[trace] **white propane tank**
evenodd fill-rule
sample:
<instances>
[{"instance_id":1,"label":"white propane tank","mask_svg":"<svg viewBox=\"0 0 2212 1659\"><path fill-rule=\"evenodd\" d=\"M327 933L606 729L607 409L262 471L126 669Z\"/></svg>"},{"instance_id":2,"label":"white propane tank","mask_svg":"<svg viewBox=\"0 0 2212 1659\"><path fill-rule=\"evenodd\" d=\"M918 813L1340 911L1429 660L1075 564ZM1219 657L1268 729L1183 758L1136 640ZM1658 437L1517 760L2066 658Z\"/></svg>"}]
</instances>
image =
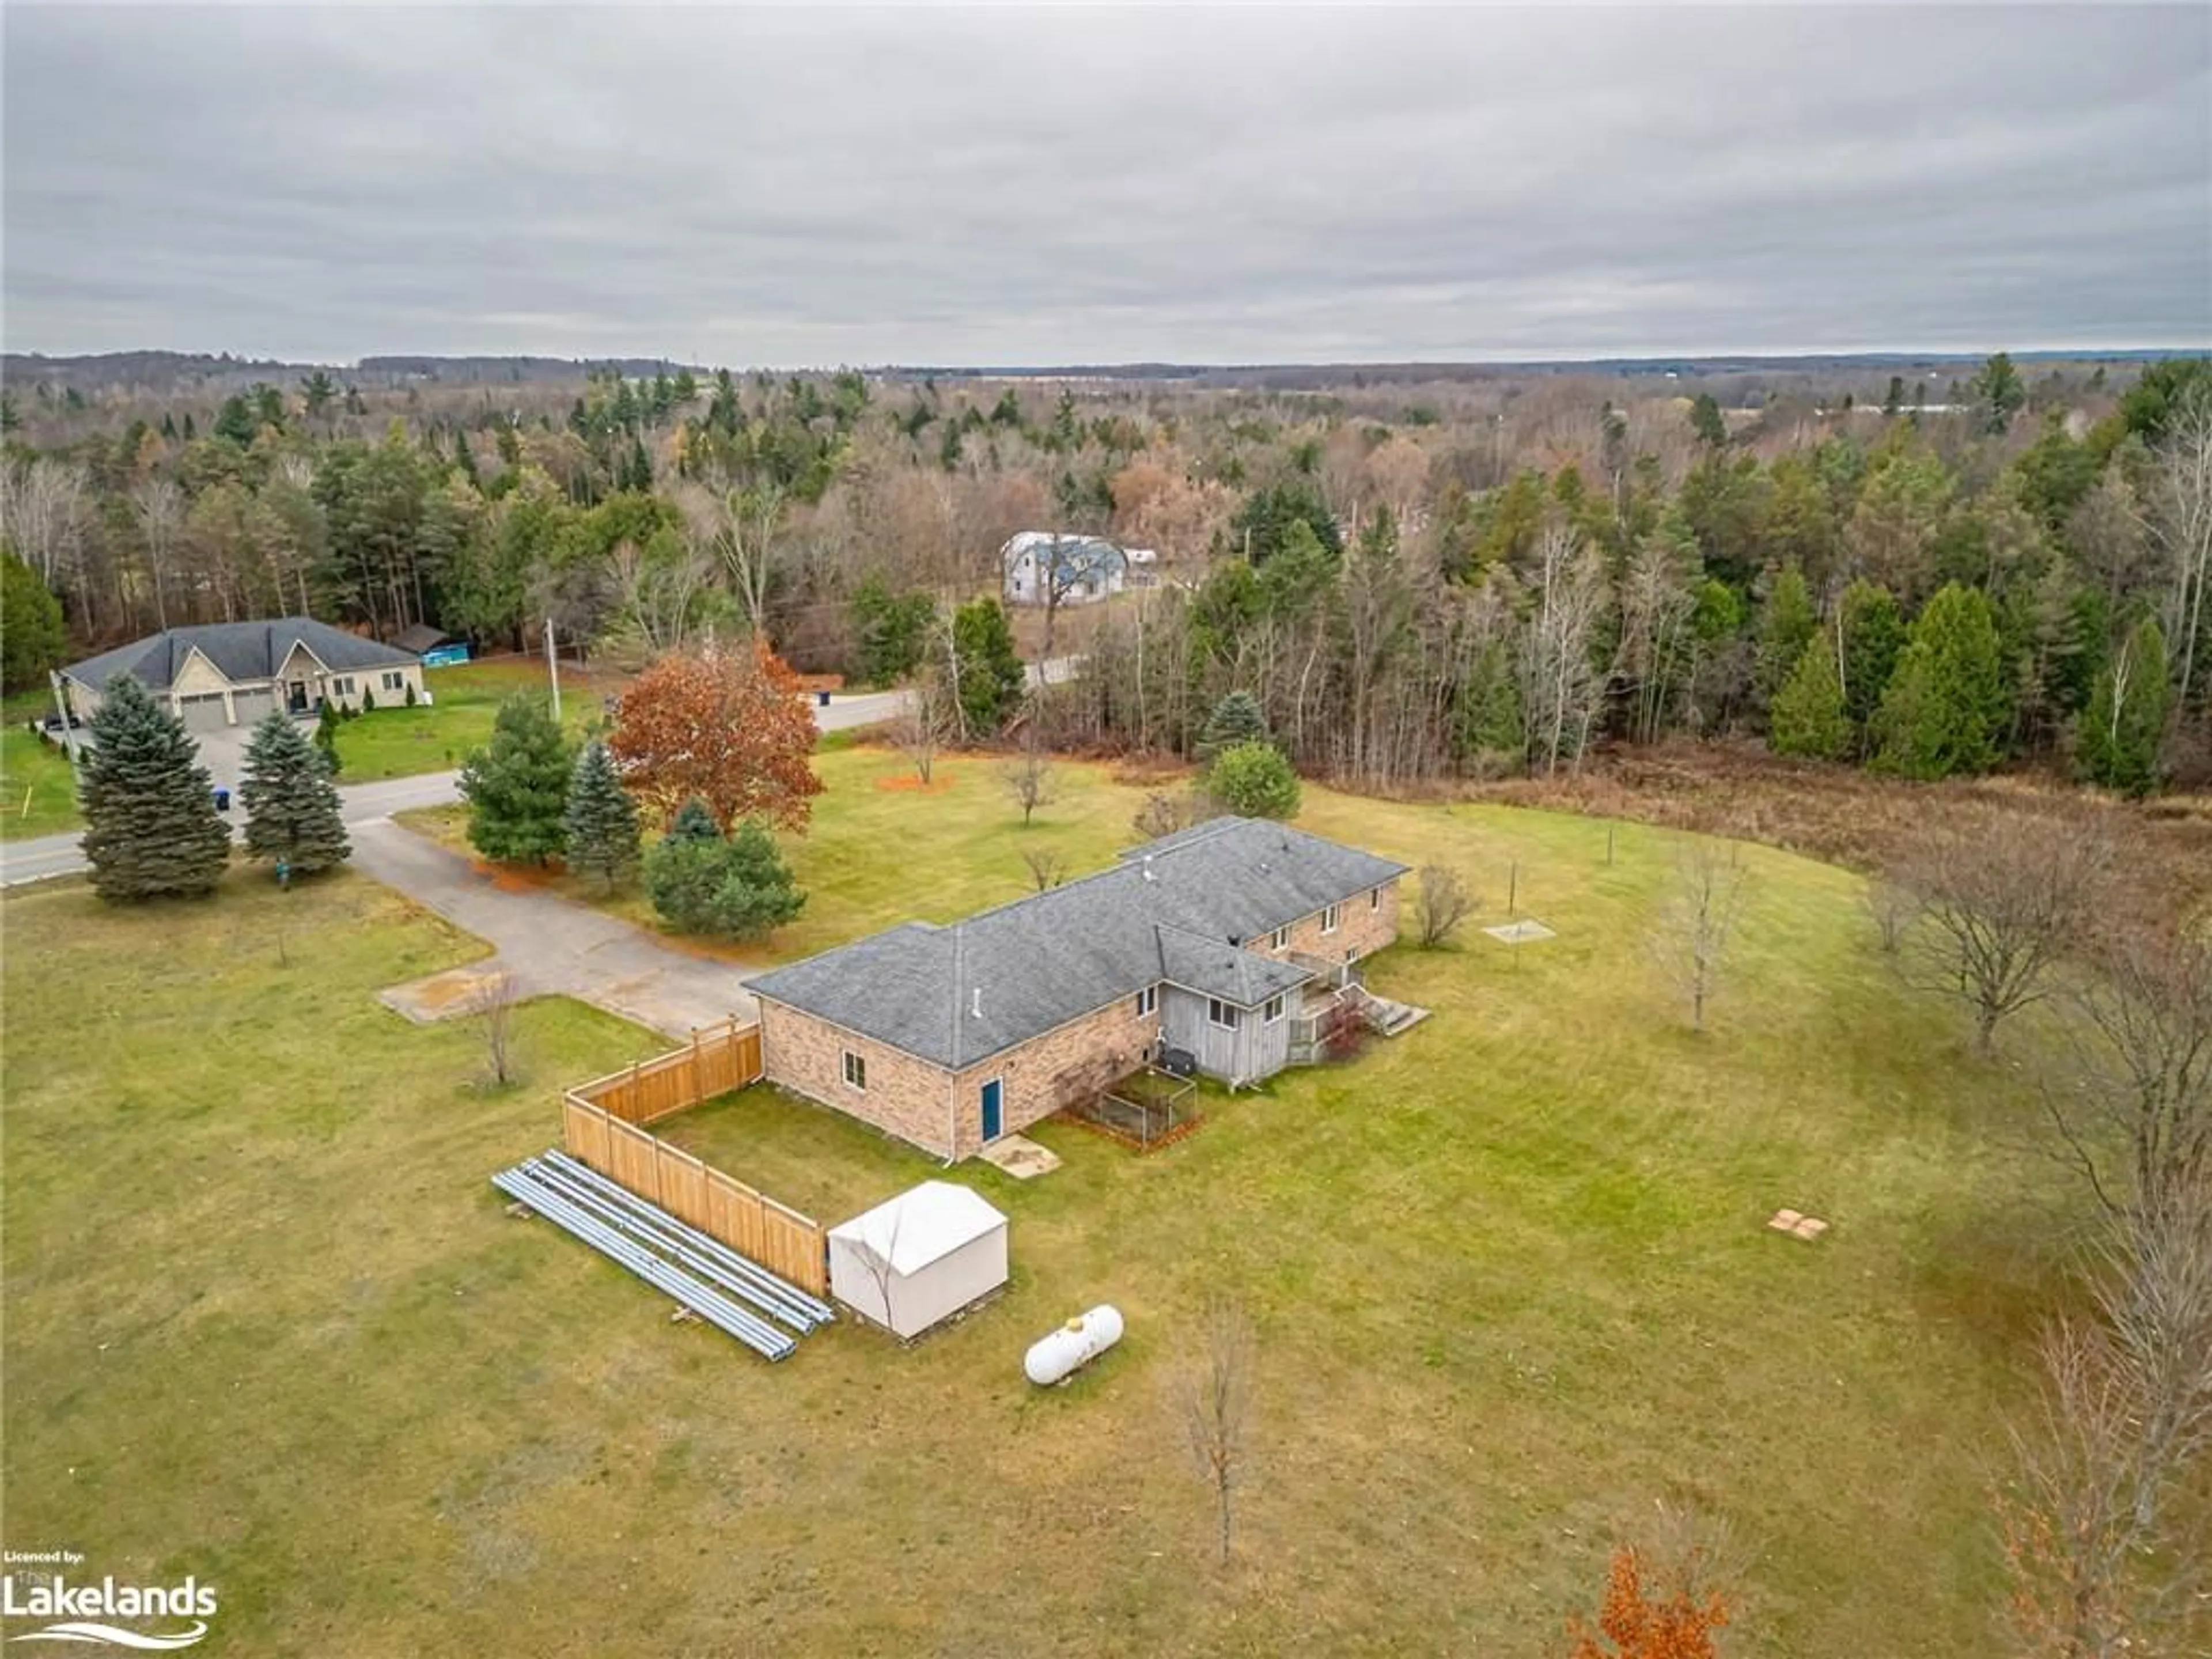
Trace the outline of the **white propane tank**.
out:
<instances>
[{"instance_id":1,"label":"white propane tank","mask_svg":"<svg viewBox=\"0 0 2212 1659\"><path fill-rule=\"evenodd\" d=\"M1032 1383L1042 1387L1057 1383L1116 1343L1123 1334L1124 1324L1121 1314L1110 1304L1103 1304L1066 1322L1031 1346L1024 1358L1024 1373Z\"/></svg>"}]
</instances>

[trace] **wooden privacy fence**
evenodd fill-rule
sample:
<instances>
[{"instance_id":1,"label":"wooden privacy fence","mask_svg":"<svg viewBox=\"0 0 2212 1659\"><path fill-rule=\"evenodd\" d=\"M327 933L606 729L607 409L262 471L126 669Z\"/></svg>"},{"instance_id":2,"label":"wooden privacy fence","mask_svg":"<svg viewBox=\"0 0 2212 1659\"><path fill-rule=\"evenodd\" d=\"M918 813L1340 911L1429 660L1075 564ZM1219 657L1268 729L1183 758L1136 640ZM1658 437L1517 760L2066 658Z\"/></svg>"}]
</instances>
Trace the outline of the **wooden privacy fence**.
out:
<instances>
[{"instance_id":1,"label":"wooden privacy fence","mask_svg":"<svg viewBox=\"0 0 2212 1659\"><path fill-rule=\"evenodd\" d=\"M723 1027L694 1032L689 1045L568 1089L566 1094L600 1109L623 1123L647 1125L719 1095L741 1088L758 1079L763 1073L761 1037L758 1024L739 1025L734 1018Z\"/></svg>"},{"instance_id":2,"label":"wooden privacy fence","mask_svg":"<svg viewBox=\"0 0 2212 1659\"><path fill-rule=\"evenodd\" d=\"M749 1258L817 1296L828 1295L826 1233L820 1224L686 1152L580 1098L573 1091L563 1098L563 1137L568 1154Z\"/></svg>"},{"instance_id":3,"label":"wooden privacy fence","mask_svg":"<svg viewBox=\"0 0 2212 1659\"><path fill-rule=\"evenodd\" d=\"M689 1045L563 1091L563 1143L569 1155L749 1258L819 1297L828 1293L826 1236L819 1224L646 1131L643 1126L756 1081L762 1074L762 1042L758 1024L740 1025L733 1018L725 1027L695 1032Z\"/></svg>"}]
</instances>

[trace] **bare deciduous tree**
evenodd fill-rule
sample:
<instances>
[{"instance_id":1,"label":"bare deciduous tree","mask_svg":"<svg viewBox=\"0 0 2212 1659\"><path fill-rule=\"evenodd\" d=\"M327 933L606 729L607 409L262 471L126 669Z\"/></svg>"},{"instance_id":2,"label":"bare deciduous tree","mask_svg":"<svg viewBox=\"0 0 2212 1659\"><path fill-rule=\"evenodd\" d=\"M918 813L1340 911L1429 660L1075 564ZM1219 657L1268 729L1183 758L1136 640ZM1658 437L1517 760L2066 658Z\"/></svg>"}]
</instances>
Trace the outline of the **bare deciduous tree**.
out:
<instances>
[{"instance_id":1,"label":"bare deciduous tree","mask_svg":"<svg viewBox=\"0 0 2212 1659\"><path fill-rule=\"evenodd\" d=\"M165 631L168 628L167 592L174 553L181 536L185 513L185 499L182 490L173 480L159 475L149 475L133 481L128 496L143 541L159 626Z\"/></svg>"},{"instance_id":2,"label":"bare deciduous tree","mask_svg":"<svg viewBox=\"0 0 2212 1659\"><path fill-rule=\"evenodd\" d=\"M1199 822L1203 813L1203 805L1195 793L1179 795L1158 791L1148 793L1145 804L1133 819L1133 827L1142 840L1152 840L1172 834Z\"/></svg>"},{"instance_id":3,"label":"bare deciduous tree","mask_svg":"<svg viewBox=\"0 0 2212 1659\"><path fill-rule=\"evenodd\" d=\"M1231 1559L1235 1495L1243 1482L1248 1461L1254 1400L1256 1346L1249 1321L1237 1304L1218 1297L1206 1309L1200 1351L1188 1363L1176 1386L1176 1404L1193 1460L1213 1494L1217 1506L1218 1560L1224 1567Z\"/></svg>"},{"instance_id":4,"label":"bare deciduous tree","mask_svg":"<svg viewBox=\"0 0 2212 1659\"><path fill-rule=\"evenodd\" d=\"M1864 897L1865 906L1875 924L1884 954L1896 954L1918 908L1914 895L1892 878L1881 876L1870 882Z\"/></svg>"},{"instance_id":5,"label":"bare deciduous tree","mask_svg":"<svg viewBox=\"0 0 2212 1659\"><path fill-rule=\"evenodd\" d=\"M897 1334L895 1305L895 1290L897 1280L896 1256L903 1219L903 1210L893 1212L887 1236L879 1243L873 1237L864 1236L856 1245L854 1253L862 1268L878 1291L884 1328Z\"/></svg>"},{"instance_id":6,"label":"bare deciduous tree","mask_svg":"<svg viewBox=\"0 0 2212 1659\"><path fill-rule=\"evenodd\" d=\"M1033 733L1025 736L1021 753L999 768L1001 785L1022 812L1024 827L1030 826L1036 809L1053 799L1055 775L1046 754Z\"/></svg>"},{"instance_id":7,"label":"bare deciduous tree","mask_svg":"<svg viewBox=\"0 0 2212 1659\"><path fill-rule=\"evenodd\" d=\"M1522 709L1529 769L1553 775L1563 760L1578 761L1601 702L1605 679L1591 660L1593 634L1605 605L1607 588L1601 556L1561 520L1548 520L1538 539L1534 603L1526 623L1520 663Z\"/></svg>"},{"instance_id":8,"label":"bare deciduous tree","mask_svg":"<svg viewBox=\"0 0 2212 1659\"><path fill-rule=\"evenodd\" d=\"M1431 865L1420 869L1415 906L1415 920L1422 948L1436 948L1448 940L1474 908L1474 896L1457 871L1447 866Z\"/></svg>"},{"instance_id":9,"label":"bare deciduous tree","mask_svg":"<svg viewBox=\"0 0 2212 1659\"><path fill-rule=\"evenodd\" d=\"M1655 959L1689 1000L1694 1031L1704 1031L1706 1006L1717 990L1743 908L1747 878L1736 847L1699 841L1685 847L1676 861L1674 890L1662 908L1650 943Z\"/></svg>"},{"instance_id":10,"label":"bare deciduous tree","mask_svg":"<svg viewBox=\"0 0 2212 1659\"><path fill-rule=\"evenodd\" d=\"M1954 829L1931 831L1888 874L1915 902L1917 915L1900 943L1908 976L1966 1001L1973 1012L1978 1048L1987 1053L1998 1022L2051 994L2054 969L2063 955L2076 946L2100 912L2114 853L2111 836L2100 826L2064 822L2048 815L2005 814L1970 834Z\"/></svg>"},{"instance_id":11,"label":"bare deciduous tree","mask_svg":"<svg viewBox=\"0 0 2212 1659\"><path fill-rule=\"evenodd\" d=\"M1024 852L1023 860L1037 892L1042 892L1064 884L1066 878L1066 863L1059 854L1049 849L1033 849Z\"/></svg>"},{"instance_id":12,"label":"bare deciduous tree","mask_svg":"<svg viewBox=\"0 0 2212 1659\"><path fill-rule=\"evenodd\" d=\"M2212 405L2189 410L2160 447L2153 501L2152 529L2167 563L2166 636L2178 643L2178 702L2186 705L2195 680L2195 653L2212 584Z\"/></svg>"},{"instance_id":13,"label":"bare deciduous tree","mask_svg":"<svg viewBox=\"0 0 2212 1659\"><path fill-rule=\"evenodd\" d=\"M519 1078L514 1049L514 1013L520 1000L519 988L514 975L502 969L483 976L471 997L470 1008L478 1019L486 1046L490 1082L495 1086L504 1087Z\"/></svg>"},{"instance_id":14,"label":"bare deciduous tree","mask_svg":"<svg viewBox=\"0 0 2212 1659\"><path fill-rule=\"evenodd\" d=\"M2045 1382L2034 1419L2011 1431L2016 1471L1996 1505L2008 1580L2008 1618L2022 1653L2040 1659L2115 1659L2130 1650L2133 1594L2130 1569L2135 1547L2129 1474L2133 1389L2105 1333L2092 1324L2062 1323L2046 1332L2039 1346Z\"/></svg>"},{"instance_id":15,"label":"bare deciduous tree","mask_svg":"<svg viewBox=\"0 0 2212 1659\"><path fill-rule=\"evenodd\" d=\"M2166 1650L2160 1638L2178 1622L2203 1619L2198 1606L2211 1551L2202 1498L2192 1495L2212 1447L2212 1205L2202 1193L2194 1206L2118 1228L2101 1261L2096 1316L2051 1326L2039 1345L2044 1375L2039 1412L2012 1431L2017 1474L1997 1504L2010 1584L2009 1611L2024 1652L2061 1659L2098 1659Z\"/></svg>"},{"instance_id":16,"label":"bare deciduous tree","mask_svg":"<svg viewBox=\"0 0 2212 1659\"><path fill-rule=\"evenodd\" d=\"M787 498L781 484L765 483L750 488L724 490L715 543L750 626L758 634L767 627L768 597L780 548Z\"/></svg>"},{"instance_id":17,"label":"bare deciduous tree","mask_svg":"<svg viewBox=\"0 0 2212 1659\"><path fill-rule=\"evenodd\" d=\"M950 733L951 700L942 690L940 682L933 675L925 675L909 694L900 713L890 724L890 740L907 757L925 788L932 782L935 757Z\"/></svg>"},{"instance_id":18,"label":"bare deciduous tree","mask_svg":"<svg viewBox=\"0 0 2212 1659\"><path fill-rule=\"evenodd\" d=\"M2212 941L2175 934L2135 933L2109 942L2068 1000L2079 1016L2082 1066L2064 1088L2048 1091L2045 1098L2061 1134L2108 1210L2121 1217L2157 1216L2195 1202L2212 1189Z\"/></svg>"}]
</instances>

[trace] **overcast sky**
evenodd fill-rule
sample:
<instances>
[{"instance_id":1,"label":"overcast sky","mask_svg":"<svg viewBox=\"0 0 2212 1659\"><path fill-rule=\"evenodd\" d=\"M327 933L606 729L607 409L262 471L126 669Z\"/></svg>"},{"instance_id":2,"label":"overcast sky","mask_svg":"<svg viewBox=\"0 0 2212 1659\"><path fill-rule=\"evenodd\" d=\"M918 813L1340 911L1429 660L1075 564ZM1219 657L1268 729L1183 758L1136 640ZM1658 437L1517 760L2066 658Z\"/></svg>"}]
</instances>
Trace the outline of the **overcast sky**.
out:
<instances>
[{"instance_id":1,"label":"overcast sky","mask_svg":"<svg viewBox=\"0 0 2212 1659\"><path fill-rule=\"evenodd\" d=\"M751 365L1489 359L1727 351L2203 344L2212 341L2212 8L1438 9L472 10L8 6L4 14L4 335L9 349L64 352L162 347L337 362L386 352L659 356Z\"/></svg>"}]
</instances>

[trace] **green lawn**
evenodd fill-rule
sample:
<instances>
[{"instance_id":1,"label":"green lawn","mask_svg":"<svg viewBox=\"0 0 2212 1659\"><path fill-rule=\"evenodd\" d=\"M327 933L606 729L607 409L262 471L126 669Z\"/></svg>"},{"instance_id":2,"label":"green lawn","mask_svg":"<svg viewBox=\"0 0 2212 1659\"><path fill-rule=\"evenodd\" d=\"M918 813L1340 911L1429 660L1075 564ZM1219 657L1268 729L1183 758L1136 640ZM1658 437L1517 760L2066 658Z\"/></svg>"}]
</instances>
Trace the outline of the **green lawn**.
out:
<instances>
[{"instance_id":1,"label":"green lawn","mask_svg":"<svg viewBox=\"0 0 2212 1659\"><path fill-rule=\"evenodd\" d=\"M1054 797L1025 828L1000 781L1000 760L987 756L939 759L928 792L917 791L911 766L894 750L832 738L816 755L816 768L825 786L805 836L778 836L779 843L810 899L800 918L763 945L721 948L732 960L762 964L817 951L902 919L946 921L1035 890L1024 855L1034 850L1055 854L1071 873L1099 867L1131 839L1130 822L1144 792L1115 782L1104 768L1069 764L1054 767ZM553 872L543 878L554 891L605 908L650 929L667 931L636 885L604 897L595 883ZM411 810L398 815L410 827L466 853L467 808L453 805ZM911 845L917 821L927 824L927 851Z\"/></svg>"},{"instance_id":2,"label":"green lawn","mask_svg":"<svg viewBox=\"0 0 2212 1659\"><path fill-rule=\"evenodd\" d=\"M500 702L517 692L542 696L549 694L544 663L517 659L425 669L424 682L432 699L430 705L375 709L342 723L337 739L343 783L364 782L455 769L475 749L488 742ZM574 736L605 719L602 698L611 691L611 683L563 667L562 724Z\"/></svg>"},{"instance_id":3,"label":"green lawn","mask_svg":"<svg viewBox=\"0 0 2212 1659\"><path fill-rule=\"evenodd\" d=\"M343 723L337 738L343 783L366 782L458 768L471 750L488 741L499 703L517 691L544 695L547 680L543 665L517 659L426 670L426 684L434 701L428 707L380 708ZM80 829L73 773L58 750L41 743L22 723L49 710L49 694L34 691L5 700L5 732L0 732L0 839L23 839ZM613 683L564 668L563 722L572 736L580 735L605 718L602 702Z\"/></svg>"},{"instance_id":4,"label":"green lawn","mask_svg":"<svg viewBox=\"0 0 2212 1659\"><path fill-rule=\"evenodd\" d=\"M68 1540L98 1571L198 1572L224 1595L209 1654L1558 1653L1565 1613L1594 1601L1613 1527L1667 1497L1730 1519L1754 1558L1734 1652L1767 1655L1993 1656L1996 1564L1984 1509L2066 1186L2006 1129L2021 1106L2008 1069L1971 1060L1950 1011L1895 989L1858 914L1856 878L1759 848L1741 964L1699 1041L1644 965L1640 937L1674 846L1661 832L1589 822L1504 809L1383 805L1310 791L1304 823L1404 858L1462 865L1498 921L1516 866L1521 909L1560 930L1549 945L1388 953L1374 979L1435 1017L1352 1063L1207 1103L1198 1133L1148 1158L1063 1125L1038 1131L1066 1166L1027 1184L975 1164L957 1171L1012 1214L1013 1285L986 1310L907 1351L844 1324L770 1368L541 1224L510 1220L483 1177L553 1135L551 1088L653 1047L640 1033L564 1005L529 1011L529 1087L484 1095L466 1030L409 1027L371 1001L373 988L462 958L468 945L349 877L289 896L239 884L216 905L115 915L70 885L6 898L6 1480L11 1539ZM854 750L832 755L803 868L815 902L778 955L905 914L941 916L1022 889L1018 848L1044 837L1089 866L1123 838L1138 793L1079 768L1049 823L1023 836L975 762L933 796L872 787L893 763ZM724 1167L831 1223L937 1168L846 1119L752 1090L663 1126ZM1163 1399L1170 1364L1212 1291L1244 1300L1260 1330L1260 1411L1236 1568L1209 1565L1206 1502ZM1055 1321L1106 1299L1129 1318L1123 1345L1066 1389L1031 1391L1020 1356ZM1835 1222L1817 1247L1761 1229L1784 1203Z\"/></svg>"},{"instance_id":5,"label":"green lawn","mask_svg":"<svg viewBox=\"0 0 2212 1659\"><path fill-rule=\"evenodd\" d=\"M10 696L0 708L5 730L0 730L0 840L25 839L64 832L80 827L74 771L63 752L29 731L25 722L43 716L51 710L52 697L40 691Z\"/></svg>"}]
</instances>

